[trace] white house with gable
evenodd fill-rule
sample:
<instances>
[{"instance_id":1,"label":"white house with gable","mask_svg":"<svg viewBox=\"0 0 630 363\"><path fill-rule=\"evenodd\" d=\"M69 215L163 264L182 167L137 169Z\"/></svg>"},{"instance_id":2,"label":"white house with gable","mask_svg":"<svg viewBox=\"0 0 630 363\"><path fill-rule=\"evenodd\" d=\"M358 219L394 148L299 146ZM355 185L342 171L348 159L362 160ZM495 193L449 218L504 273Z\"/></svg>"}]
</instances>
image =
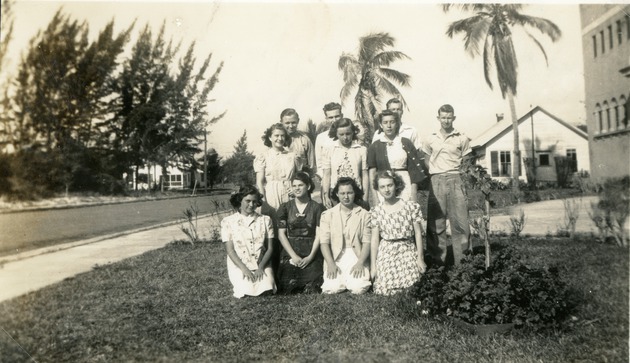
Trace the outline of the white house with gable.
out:
<instances>
[{"instance_id":1,"label":"white house with gable","mask_svg":"<svg viewBox=\"0 0 630 363\"><path fill-rule=\"evenodd\" d=\"M553 183L557 182L556 167L554 157L564 156L574 160L573 172L586 171L590 170L589 156L588 135L583 131L550 113L538 105L519 119L518 124L521 160L519 179L527 182L527 174L524 161L533 157L536 163L536 182L549 182ZM511 177L513 156L513 142L512 121L508 119L502 119L471 141L471 147L478 158L477 163L485 167L493 179L507 182Z\"/></svg>"}]
</instances>

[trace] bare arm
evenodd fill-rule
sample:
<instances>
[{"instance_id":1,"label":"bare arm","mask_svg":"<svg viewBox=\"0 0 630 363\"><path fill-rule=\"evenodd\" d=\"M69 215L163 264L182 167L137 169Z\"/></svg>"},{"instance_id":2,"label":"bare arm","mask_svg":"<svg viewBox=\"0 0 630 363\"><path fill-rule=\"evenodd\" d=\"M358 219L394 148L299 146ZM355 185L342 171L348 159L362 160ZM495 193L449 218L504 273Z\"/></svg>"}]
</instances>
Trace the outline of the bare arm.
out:
<instances>
[{"instance_id":1,"label":"bare arm","mask_svg":"<svg viewBox=\"0 0 630 363\"><path fill-rule=\"evenodd\" d=\"M370 186L373 185L374 181L376 178L376 168L370 168L369 171L369 181L368 188L370 193L368 194L370 195L369 199L371 202L371 207L378 205L379 201L377 195L377 191L371 188Z\"/></svg>"},{"instance_id":2,"label":"bare arm","mask_svg":"<svg viewBox=\"0 0 630 363\"><path fill-rule=\"evenodd\" d=\"M342 272L341 271L335 262L332 253L331 249L330 244L326 243L322 243L320 246L321 251L327 265L327 272L326 274L327 278L332 279L336 278L338 273Z\"/></svg>"},{"instance_id":3,"label":"bare arm","mask_svg":"<svg viewBox=\"0 0 630 363\"><path fill-rule=\"evenodd\" d=\"M420 272L424 273L426 269L426 264L424 261L423 238L422 240L422 227L419 221L414 221L413 224L414 231L417 250L418 255L418 259L417 261Z\"/></svg>"},{"instance_id":4,"label":"bare arm","mask_svg":"<svg viewBox=\"0 0 630 363\"><path fill-rule=\"evenodd\" d=\"M326 208L330 209L332 206L332 202L331 202L329 194L331 181L331 170L329 169L324 169L323 172L322 187L321 191L323 204L324 204Z\"/></svg>"},{"instance_id":5,"label":"bare arm","mask_svg":"<svg viewBox=\"0 0 630 363\"><path fill-rule=\"evenodd\" d=\"M369 201L369 191L370 179L368 171L368 169L362 169L361 172L362 190L364 191L365 197L366 200Z\"/></svg>"},{"instance_id":6,"label":"bare arm","mask_svg":"<svg viewBox=\"0 0 630 363\"><path fill-rule=\"evenodd\" d=\"M370 270L372 279L374 279L377 275L377 267L376 262L378 253L378 249L380 242L380 229L377 227L372 227L371 244L371 252L370 256L371 262Z\"/></svg>"},{"instance_id":7,"label":"bare arm","mask_svg":"<svg viewBox=\"0 0 630 363\"><path fill-rule=\"evenodd\" d=\"M296 254L291 245L286 233L286 228L279 228L278 231L278 237L280 241L282 246L285 250L288 253L295 264L298 265L302 258Z\"/></svg>"},{"instance_id":8,"label":"bare arm","mask_svg":"<svg viewBox=\"0 0 630 363\"><path fill-rule=\"evenodd\" d=\"M273 253L273 240L272 238L268 238L266 239L267 245L267 249L261 260L258 265L258 269L254 272L254 275L255 281L261 281L265 275L264 271L268 264L270 260Z\"/></svg>"},{"instance_id":9,"label":"bare arm","mask_svg":"<svg viewBox=\"0 0 630 363\"><path fill-rule=\"evenodd\" d=\"M265 181L265 179L264 170L260 172L257 172L256 175L256 185L260 193L264 194L263 195L264 200L266 200L266 196L264 187Z\"/></svg>"}]
</instances>

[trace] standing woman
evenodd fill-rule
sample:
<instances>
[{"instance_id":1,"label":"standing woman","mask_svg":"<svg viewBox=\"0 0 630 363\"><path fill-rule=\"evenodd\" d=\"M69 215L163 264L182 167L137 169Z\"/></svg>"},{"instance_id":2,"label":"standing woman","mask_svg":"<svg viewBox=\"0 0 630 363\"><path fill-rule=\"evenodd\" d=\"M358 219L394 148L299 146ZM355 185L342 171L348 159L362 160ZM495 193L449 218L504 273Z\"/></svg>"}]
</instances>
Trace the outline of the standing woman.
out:
<instances>
[{"instance_id":1,"label":"standing woman","mask_svg":"<svg viewBox=\"0 0 630 363\"><path fill-rule=\"evenodd\" d=\"M237 212L221 220L221 237L226 246L228 277L233 286L233 297L240 298L246 295L257 296L267 292L275 292L276 288L272 269L269 265L271 256L273 252L273 242L274 234L270 217L261 215L256 212L256 208L262 204L262 196L254 186L246 185L230 197L230 202Z\"/></svg>"},{"instance_id":2,"label":"standing woman","mask_svg":"<svg viewBox=\"0 0 630 363\"><path fill-rule=\"evenodd\" d=\"M384 201L370 210L372 231L371 252L371 272L374 283L374 293L381 295L392 295L412 285L420 279L420 274L425 271L426 265L424 261L422 236L420 223L422 218L420 206L417 202L405 200L399 197L400 192L405 188L401 176L389 170L377 172L374 188L378 190Z\"/></svg>"},{"instance_id":3,"label":"standing woman","mask_svg":"<svg viewBox=\"0 0 630 363\"><path fill-rule=\"evenodd\" d=\"M332 208L323 212L321 218L318 233L320 240L320 247L325 260L324 277L324 282L322 286L322 292L328 294L335 294L348 290L352 293L357 294L365 293L371 286L369 270L367 266L370 250L370 213L355 203L362 199L363 192L352 178L340 177L331 195L339 204Z\"/></svg>"},{"instance_id":4,"label":"standing woman","mask_svg":"<svg viewBox=\"0 0 630 363\"><path fill-rule=\"evenodd\" d=\"M399 136L399 131L401 123L398 113L386 110L379 115L379 122L383 132L383 137L373 142L368 149L368 155L367 160L369 171L370 182L376 186L376 174L381 171L388 170L394 171L403 181L405 186L400 195L401 199L412 201L417 201L417 187L425 178L422 167L422 158L418 151L410 140ZM380 194L374 191L371 198L371 205L374 206L383 200Z\"/></svg>"},{"instance_id":5,"label":"standing woman","mask_svg":"<svg viewBox=\"0 0 630 363\"><path fill-rule=\"evenodd\" d=\"M278 211L278 236L283 248L280 255L280 261L277 274L279 290L284 293L311 292L320 292L323 281L323 259L319 249L319 241L316 236L316 231L324 207L311 199L311 194L314 189L314 185L308 174L304 172L298 172L291 180L295 199L281 205Z\"/></svg>"},{"instance_id":6,"label":"standing woman","mask_svg":"<svg viewBox=\"0 0 630 363\"><path fill-rule=\"evenodd\" d=\"M349 177L355 180L365 193L368 191L369 185L367 161L367 148L356 142L359 130L351 120L347 118L343 118L333 123L329 131L329 136L334 142L331 148L324 150L324 155L321 159L321 164L320 169L323 170L322 190L323 202L327 209L333 206L330 195L330 186L335 184L340 177Z\"/></svg>"},{"instance_id":7,"label":"standing woman","mask_svg":"<svg viewBox=\"0 0 630 363\"><path fill-rule=\"evenodd\" d=\"M288 135L287 131L281 123L276 123L266 130L262 138L264 143L269 149L256 157L253 164L256 175L256 185L263 194L264 199L274 212L279 208L281 204L289 201L289 196L291 189L291 179L302 166L301 159L294 153L286 149L286 146L290 145L291 139Z\"/></svg>"}]
</instances>

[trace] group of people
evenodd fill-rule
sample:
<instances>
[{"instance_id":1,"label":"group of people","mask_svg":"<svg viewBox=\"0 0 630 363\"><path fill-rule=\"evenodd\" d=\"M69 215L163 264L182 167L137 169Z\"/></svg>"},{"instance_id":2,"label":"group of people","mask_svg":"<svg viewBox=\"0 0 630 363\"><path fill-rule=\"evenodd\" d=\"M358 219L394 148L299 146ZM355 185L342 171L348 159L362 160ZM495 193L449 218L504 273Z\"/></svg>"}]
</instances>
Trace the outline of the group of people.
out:
<instances>
[{"instance_id":1,"label":"group of people","mask_svg":"<svg viewBox=\"0 0 630 363\"><path fill-rule=\"evenodd\" d=\"M314 145L306 135L298 130L299 114L293 109L285 109L280 116L280 121L267 129L262 139L268 150L255 158L256 186L246 185L231 196L230 202L237 212L223 219L221 226L221 237L227 249L228 274L236 298L274 293L319 292L330 294L346 291L359 294L372 288L375 294L392 295L414 284L426 269L425 254L434 264L455 264L461 259L469 238L468 212L465 188L460 175L460 164L471 152L468 138L453 128L454 110L449 104L438 109L439 130L421 140L416 129L402 122L403 106L399 99L391 99L378 117L379 128L368 145L365 141L365 129L361 123L344 117L339 103L327 103L323 109L329 129L319 134ZM421 207L417 200L418 188L428 184L427 246L424 245ZM321 179L321 204L312 199L315 176ZM446 237L446 218L451 224L451 244Z\"/></svg>"}]
</instances>

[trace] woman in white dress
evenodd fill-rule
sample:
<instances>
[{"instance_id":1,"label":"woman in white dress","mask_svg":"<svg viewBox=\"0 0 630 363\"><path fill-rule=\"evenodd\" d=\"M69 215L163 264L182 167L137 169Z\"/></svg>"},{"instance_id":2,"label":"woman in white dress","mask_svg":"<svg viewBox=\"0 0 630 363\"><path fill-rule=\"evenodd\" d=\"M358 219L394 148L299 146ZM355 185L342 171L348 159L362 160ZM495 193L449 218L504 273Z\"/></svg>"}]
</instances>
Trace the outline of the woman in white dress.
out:
<instances>
[{"instance_id":1,"label":"woman in white dress","mask_svg":"<svg viewBox=\"0 0 630 363\"><path fill-rule=\"evenodd\" d=\"M230 197L230 202L237 212L221 220L221 237L226 247L228 277L233 286L233 297L240 298L247 296L258 296L264 293L275 293L276 286L270 262L273 251L273 243L274 233L270 217L258 214L255 210L262 204L262 196L254 186L246 185Z\"/></svg>"}]
</instances>

